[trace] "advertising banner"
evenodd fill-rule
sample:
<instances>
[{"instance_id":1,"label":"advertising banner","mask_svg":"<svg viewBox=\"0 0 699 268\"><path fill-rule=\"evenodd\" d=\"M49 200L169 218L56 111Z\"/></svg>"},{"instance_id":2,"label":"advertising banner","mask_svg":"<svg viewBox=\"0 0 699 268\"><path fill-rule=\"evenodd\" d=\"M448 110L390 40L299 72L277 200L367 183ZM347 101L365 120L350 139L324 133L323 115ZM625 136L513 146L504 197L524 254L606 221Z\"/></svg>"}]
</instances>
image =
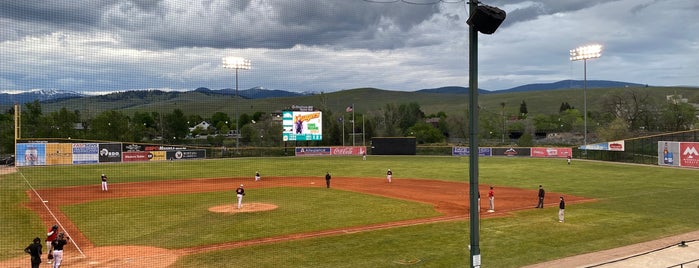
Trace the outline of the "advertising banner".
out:
<instances>
[{"instance_id":1,"label":"advertising banner","mask_svg":"<svg viewBox=\"0 0 699 268\"><path fill-rule=\"evenodd\" d=\"M206 157L206 151L203 149L190 149L192 150L188 150L168 151L166 153L166 159L172 160L189 159L202 159Z\"/></svg>"},{"instance_id":2,"label":"advertising banner","mask_svg":"<svg viewBox=\"0 0 699 268\"><path fill-rule=\"evenodd\" d=\"M675 166L680 166L681 161L675 156L681 156L679 152L680 152L680 142L666 141L658 141L658 165Z\"/></svg>"},{"instance_id":3,"label":"advertising banner","mask_svg":"<svg viewBox=\"0 0 699 268\"><path fill-rule=\"evenodd\" d=\"M452 147L452 156L470 156L470 147L463 147L455 146L457 147ZM479 153L478 151L479 156L491 156L492 154L492 148L487 147L485 148L481 148L479 147L478 149Z\"/></svg>"},{"instance_id":4,"label":"advertising banner","mask_svg":"<svg viewBox=\"0 0 699 268\"><path fill-rule=\"evenodd\" d=\"M531 156L531 148L515 148L512 147L508 148L493 148L492 155L495 156L504 156L517 157L515 156L522 157L527 157Z\"/></svg>"},{"instance_id":5,"label":"advertising banner","mask_svg":"<svg viewBox=\"0 0 699 268\"><path fill-rule=\"evenodd\" d=\"M45 151L46 153L46 148L44 143L18 143L16 146L16 156L15 160L16 166L25 166L46 165L46 158Z\"/></svg>"},{"instance_id":6,"label":"advertising banner","mask_svg":"<svg viewBox=\"0 0 699 268\"><path fill-rule=\"evenodd\" d=\"M547 157L554 158L558 157L559 158L566 158L569 156L573 157L572 156L572 148L563 148L543 147L532 147L531 150L531 156L534 157Z\"/></svg>"},{"instance_id":7,"label":"advertising banner","mask_svg":"<svg viewBox=\"0 0 699 268\"><path fill-rule=\"evenodd\" d=\"M72 164L72 144L68 143L46 143L46 165L65 165Z\"/></svg>"},{"instance_id":8,"label":"advertising banner","mask_svg":"<svg viewBox=\"0 0 699 268\"><path fill-rule=\"evenodd\" d=\"M331 148L329 147L296 147L295 150L295 155L298 156L327 156L331 155Z\"/></svg>"},{"instance_id":9,"label":"advertising banner","mask_svg":"<svg viewBox=\"0 0 699 268\"><path fill-rule=\"evenodd\" d=\"M99 157L98 159L100 163L113 162L122 162L122 144L118 143L100 143L99 146Z\"/></svg>"},{"instance_id":10,"label":"advertising banner","mask_svg":"<svg viewBox=\"0 0 699 268\"><path fill-rule=\"evenodd\" d=\"M365 154L366 152L366 147L362 146L338 146L336 147L331 147L331 155L338 156L344 156L355 155L360 156Z\"/></svg>"},{"instance_id":11,"label":"advertising banner","mask_svg":"<svg viewBox=\"0 0 699 268\"><path fill-rule=\"evenodd\" d=\"M680 158L680 166L687 167L699 168L699 142L679 142L679 149L681 153Z\"/></svg>"},{"instance_id":12,"label":"advertising banner","mask_svg":"<svg viewBox=\"0 0 699 268\"><path fill-rule=\"evenodd\" d=\"M578 149L585 150L593 150L614 151L624 151L625 149L625 143L624 139L619 141L615 141L603 143L591 144L580 146L579 145Z\"/></svg>"},{"instance_id":13,"label":"advertising banner","mask_svg":"<svg viewBox=\"0 0 699 268\"><path fill-rule=\"evenodd\" d=\"M122 155L122 161L125 162L150 161L149 160L153 158L153 154L151 152L139 151L131 151L129 152L123 152Z\"/></svg>"},{"instance_id":14,"label":"advertising banner","mask_svg":"<svg viewBox=\"0 0 699 268\"><path fill-rule=\"evenodd\" d=\"M99 163L99 144L95 143L73 143L72 146L72 164L84 164Z\"/></svg>"}]
</instances>

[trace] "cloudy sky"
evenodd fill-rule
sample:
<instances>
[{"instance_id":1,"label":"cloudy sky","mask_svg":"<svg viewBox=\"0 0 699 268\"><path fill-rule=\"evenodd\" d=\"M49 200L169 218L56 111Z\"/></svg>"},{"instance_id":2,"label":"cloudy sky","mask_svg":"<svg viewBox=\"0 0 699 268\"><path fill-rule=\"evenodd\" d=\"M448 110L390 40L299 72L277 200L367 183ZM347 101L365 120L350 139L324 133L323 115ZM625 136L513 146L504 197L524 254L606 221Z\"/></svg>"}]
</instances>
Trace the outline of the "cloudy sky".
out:
<instances>
[{"instance_id":1,"label":"cloudy sky","mask_svg":"<svg viewBox=\"0 0 699 268\"><path fill-rule=\"evenodd\" d=\"M326 92L362 87L407 91L446 86L468 86L468 4L458 0L172 0L22 0L0 0L0 91L13 92L40 89L60 89L87 93L142 89L191 90L200 87L218 89L235 87L235 71L222 68L222 57L239 55L252 61L252 69L239 71L239 89L260 87L301 92L309 91ZM647 84L656 86L699 85L699 0L481 0L485 4L498 7L507 12L507 18L493 35L479 34L479 87L488 90L499 90L532 83L548 83L568 79L583 80L583 61L569 61L569 49L593 43L603 44L602 58L587 60L587 79L592 80L612 80Z\"/></svg>"}]
</instances>

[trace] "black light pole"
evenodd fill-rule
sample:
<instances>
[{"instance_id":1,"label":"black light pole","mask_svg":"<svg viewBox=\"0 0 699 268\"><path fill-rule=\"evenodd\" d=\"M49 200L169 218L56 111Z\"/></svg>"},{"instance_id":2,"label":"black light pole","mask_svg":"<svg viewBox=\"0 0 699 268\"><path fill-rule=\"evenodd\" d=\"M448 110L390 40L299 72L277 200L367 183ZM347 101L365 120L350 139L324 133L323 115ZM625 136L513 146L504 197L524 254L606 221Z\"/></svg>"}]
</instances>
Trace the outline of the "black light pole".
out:
<instances>
[{"instance_id":1,"label":"black light pole","mask_svg":"<svg viewBox=\"0 0 699 268\"><path fill-rule=\"evenodd\" d=\"M479 245L479 218L480 208L478 200L479 199L478 178L478 162L479 152L478 131L477 127L478 119L478 83L477 79L478 71L478 32L486 34L493 34L505 18L506 13L498 8L483 5L479 6L477 0L469 0L470 7L469 12L470 16L467 22L469 26L469 179L470 233L470 267L477 268L481 267L481 257Z\"/></svg>"}]
</instances>

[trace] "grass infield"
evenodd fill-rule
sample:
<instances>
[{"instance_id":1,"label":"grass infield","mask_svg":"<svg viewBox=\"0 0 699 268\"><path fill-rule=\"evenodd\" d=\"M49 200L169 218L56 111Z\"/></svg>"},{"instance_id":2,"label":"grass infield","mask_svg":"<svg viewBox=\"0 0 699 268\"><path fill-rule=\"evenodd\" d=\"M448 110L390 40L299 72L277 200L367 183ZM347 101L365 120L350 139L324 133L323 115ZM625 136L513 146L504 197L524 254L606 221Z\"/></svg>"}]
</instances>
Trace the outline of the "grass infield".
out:
<instances>
[{"instance_id":1,"label":"grass infield","mask_svg":"<svg viewBox=\"0 0 699 268\"><path fill-rule=\"evenodd\" d=\"M511 217L480 219L480 245L483 267L515 267L649 240L699 229L699 210L694 206L699 200L698 170L694 170L597 162L575 161L570 166L562 159L497 158L480 158L479 179L481 184L536 189L541 183L548 191L595 198L597 202L567 205L565 225L556 221L557 209L553 207L515 212ZM415 203L391 200L389 207L376 207L377 197L335 190L331 195L343 197L334 199L319 189L257 189L263 194L255 202L267 200L293 205L288 212L282 209L245 215L199 215L192 210L198 206L217 204L231 198L231 193L225 192L107 200L62 208L95 244L135 244L174 248L190 245L213 243L243 227L247 237L263 237L273 234L389 220L393 217L425 217L434 212ZM22 206L29 186L43 188L99 184L99 174L106 173L112 183L195 178L252 177L257 169L265 176L323 176L328 170L336 177L383 177L389 167L394 173L394 179L411 178L468 182L468 158L421 156L369 156L365 162L358 157L257 158L75 166L20 168L21 172L0 177L0 227L6 242L0 245L0 260L24 255L22 249L35 237L45 233L46 226L34 215ZM419 267L468 267L469 221L455 221L262 245L190 255L177 260L176 267L356 267L402 267L409 263ZM111 223L111 227L133 226L135 231L103 232L105 217L99 217L100 207L121 215L120 221ZM160 208L181 212L178 216L162 217L143 213ZM348 197L367 206L360 208L339 208ZM293 221L303 215L315 217L311 224ZM245 225L225 224L238 216ZM182 229L195 228L191 235ZM380 213L388 209L401 213Z\"/></svg>"}]
</instances>

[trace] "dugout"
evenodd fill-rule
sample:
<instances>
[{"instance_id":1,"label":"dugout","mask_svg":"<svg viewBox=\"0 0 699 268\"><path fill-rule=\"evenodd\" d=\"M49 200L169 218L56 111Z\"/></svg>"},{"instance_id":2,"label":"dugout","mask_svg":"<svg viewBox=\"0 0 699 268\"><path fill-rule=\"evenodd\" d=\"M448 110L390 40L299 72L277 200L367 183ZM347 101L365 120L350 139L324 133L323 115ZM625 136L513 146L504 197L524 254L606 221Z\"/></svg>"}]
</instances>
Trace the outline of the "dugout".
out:
<instances>
[{"instance_id":1,"label":"dugout","mask_svg":"<svg viewBox=\"0 0 699 268\"><path fill-rule=\"evenodd\" d=\"M371 155L416 155L416 137L375 137L371 139Z\"/></svg>"}]
</instances>

